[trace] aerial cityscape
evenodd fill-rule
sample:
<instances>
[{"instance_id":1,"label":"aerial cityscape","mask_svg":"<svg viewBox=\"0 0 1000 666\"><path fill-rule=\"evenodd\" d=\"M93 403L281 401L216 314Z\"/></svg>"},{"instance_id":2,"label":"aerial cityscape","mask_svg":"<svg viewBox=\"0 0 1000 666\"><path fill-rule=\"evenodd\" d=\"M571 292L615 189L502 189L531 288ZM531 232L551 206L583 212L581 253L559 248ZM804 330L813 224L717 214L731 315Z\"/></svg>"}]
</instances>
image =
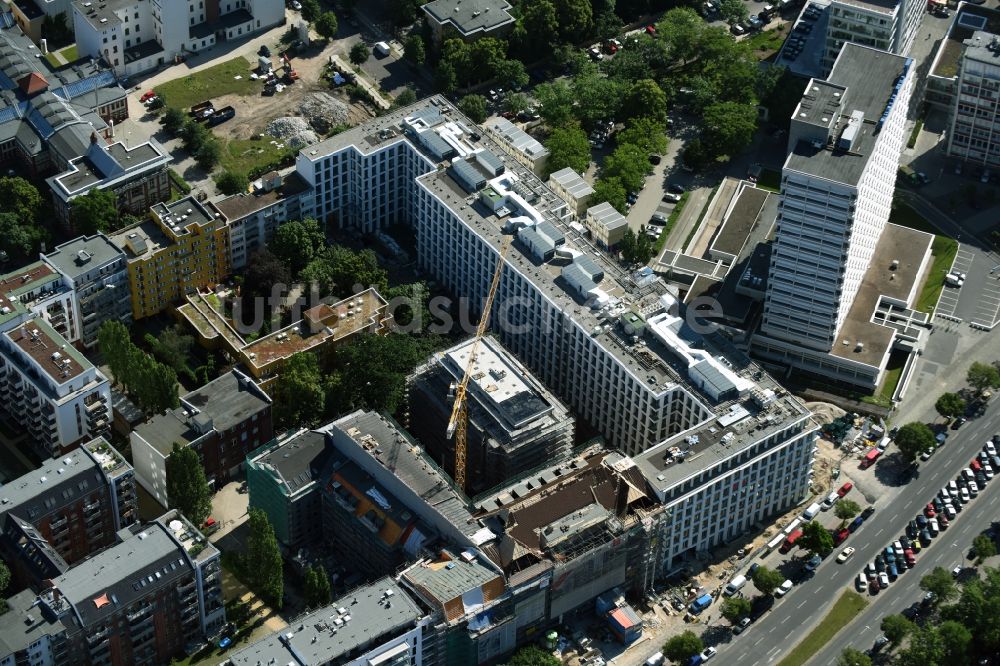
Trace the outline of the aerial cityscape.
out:
<instances>
[{"instance_id":1,"label":"aerial cityscape","mask_svg":"<svg viewBox=\"0 0 1000 666\"><path fill-rule=\"evenodd\" d=\"M1000 433L1000 201L1000 3L987 0L6 0L0 4L0 666L470 666L700 666L1000 666Z\"/></svg>"}]
</instances>

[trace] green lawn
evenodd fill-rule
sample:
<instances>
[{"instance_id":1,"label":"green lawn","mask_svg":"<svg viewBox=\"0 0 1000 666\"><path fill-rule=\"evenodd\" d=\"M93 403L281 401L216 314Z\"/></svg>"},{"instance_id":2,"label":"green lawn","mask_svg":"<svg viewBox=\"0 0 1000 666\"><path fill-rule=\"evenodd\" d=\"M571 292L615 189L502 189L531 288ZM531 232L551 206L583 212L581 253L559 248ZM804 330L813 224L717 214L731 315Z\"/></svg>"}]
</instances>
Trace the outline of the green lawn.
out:
<instances>
[{"instance_id":1,"label":"green lawn","mask_svg":"<svg viewBox=\"0 0 1000 666\"><path fill-rule=\"evenodd\" d=\"M674 209L669 216L663 230L655 242L656 254L654 258L662 253L666 240L669 235L671 230L686 204L690 196L690 192L684 192L681 196L680 201L675 205Z\"/></svg>"},{"instance_id":2,"label":"green lawn","mask_svg":"<svg viewBox=\"0 0 1000 666\"><path fill-rule=\"evenodd\" d=\"M763 60L770 56L779 49L787 36L788 32L787 25L774 29L756 33L748 39L744 40L755 53L759 60Z\"/></svg>"},{"instance_id":3,"label":"green lawn","mask_svg":"<svg viewBox=\"0 0 1000 666\"><path fill-rule=\"evenodd\" d=\"M780 172L772 169L763 168L760 173L756 185L759 188L778 193L780 192L781 174Z\"/></svg>"},{"instance_id":4,"label":"green lawn","mask_svg":"<svg viewBox=\"0 0 1000 666\"><path fill-rule=\"evenodd\" d=\"M66 62L71 64L79 59L79 54L76 44L72 44L68 46L58 51L58 52ZM63 63L56 59L55 54L51 51L45 55L46 59L52 67L57 69L60 67L64 66Z\"/></svg>"},{"instance_id":5,"label":"green lawn","mask_svg":"<svg viewBox=\"0 0 1000 666\"><path fill-rule=\"evenodd\" d=\"M278 148L269 137L264 139L232 139L224 142L220 163L221 169L234 171L245 174L251 172L255 167L276 162L290 154L295 153L296 149L290 148L286 145L282 148Z\"/></svg>"},{"instance_id":6,"label":"green lawn","mask_svg":"<svg viewBox=\"0 0 1000 666\"><path fill-rule=\"evenodd\" d=\"M845 591L817 627L784 658L779 662L778 666L798 666L805 663L827 643L867 605L867 601L858 594L852 591Z\"/></svg>"},{"instance_id":7,"label":"green lawn","mask_svg":"<svg viewBox=\"0 0 1000 666\"><path fill-rule=\"evenodd\" d=\"M195 104L226 94L248 95L260 90L260 83L249 78L251 71L250 63L244 57L238 57L196 73L155 86L157 93L163 96L168 106L186 110ZM243 77L236 80L236 76Z\"/></svg>"},{"instance_id":8,"label":"green lawn","mask_svg":"<svg viewBox=\"0 0 1000 666\"><path fill-rule=\"evenodd\" d=\"M904 352L892 352L886 366L886 371L881 386L871 395L861 397L861 401L866 403L889 408L892 404L892 397L897 389L900 380L907 356Z\"/></svg>"}]
</instances>

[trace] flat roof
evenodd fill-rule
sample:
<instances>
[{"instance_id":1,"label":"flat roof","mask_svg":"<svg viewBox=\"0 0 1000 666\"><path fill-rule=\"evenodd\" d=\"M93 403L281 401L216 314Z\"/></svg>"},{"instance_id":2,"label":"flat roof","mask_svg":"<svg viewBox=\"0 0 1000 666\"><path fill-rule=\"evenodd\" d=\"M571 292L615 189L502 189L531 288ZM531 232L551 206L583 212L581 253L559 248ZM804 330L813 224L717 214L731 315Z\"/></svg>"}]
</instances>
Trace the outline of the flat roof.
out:
<instances>
[{"instance_id":1,"label":"flat roof","mask_svg":"<svg viewBox=\"0 0 1000 666\"><path fill-rule=\"evenodd\" d=\"M105 181L112 184L122 178L157 164L165 165L170 157L151 141L127 149L120 141L103 147L99 144L93 144L86 154L71 161L68 169L52 178L69 197L87 191L96 185Z\"/></svg>"},{"instance_id":2,"label":"flat roof","mask_svg":"<svg viewBox=\"0 0 1000 666\"><path fill-rule=\"evenodd\" d=\"M549 154L549 150L532 136L505 118L499 116L487 120L483 126L495 132L503 141L506 145L534 160Z\"/></svg>"},{"instance_id":3,"label":"flat roof","mask_svg":"<svg viewBox=\"0 0 1000 666\"><path fill-rule=\"evenodd\" d=\"M438 23L451 23L463 36L468 36L478 32L487 32L514 22L514 18L510 13L511 5L505 0L433 0L422 6L423 11Z\"/></svg>"},{"instance_id":4,"label":"flat roof","mask_svg":"<svg viewBox=\"0 0 1000 666\"><path fill-rule=\"evenodd\" d=\"M43 255L45 261L58 271L71 280L75 280L79 276L115 260L124 258L124 254L104 233L98 233L92 236L81 236L57 246L52 252Z\"/></svg>"},{"instance_id":5,"label":"flat roof","mask_svg":"<svg viewBox=\"0 0 1000 666\"><path fill-rule=\"evenodd\" d=\"M0 655L14 655L19 652L27 652L30 646L46 636L55 636L64 630L64 626L57 620L50 621L36 606L36 594L29 589L25 589L6 599L8 610L0 615Z\"/></svg>"},{"instance_id":6,"label":"flat roof","mask_svg":"<svg viewBox=\"0 0 1000 666\"><path fill-rule=\"evenodd\" d=\"M743 186L735 204L719 229L710 249L733 255L738 255L745 244L755 223L763 210L765 202L772 193L753 186Z\"/></svg>"},{"instance_id":7,"label":"flat roof","mask_svg":"<svg viewBox=\"0 0 1000 666\"><path fill-rule=\"evenodd\" d=\"M294 196L309 189L309 184L293 169L282 176L282 183L279 187L269 191L236 194L217 201L211 202L210 205L219 211L229 221L239 220L253 213L268 207L287 197Z\"/></svg>"},{"instance_id":8,"label":"flat roof","mask_svg":"<svg viewBox=\"0 0 1000 666\"><path fill-rule=\"evenodd\" d=\"M290 495L313 483L318 469L322 466L322 460L326 448L326 438L323 433L309 430L302 430L283 440L277 441L252 459L252 463L269 472L277 483Z\"/></svg>"},{"instance_id":9,"label":"flat roof","mask_svg":"<svg viewBox=\"0 0 1000 666\"><path fill-rule=\"evenodd\" d=\"M180 235L186 232L192 225L203 226L214 220L214 215L209 211L193 196L188 196L173 202L158 202L149 209L176 233Z\"/></svg>"},{"instance_id":10,"label":"flat roof","mask_svg":"<svg viewBox=\"0 0 1000 666\"><path fill-rule=\"evenodd\" d=\"M958 75L960 61L965 49L965 41L973 37L978 30L994 35L1000 34L1000 12L995 8L974 5L968 2L961 2L958 10L952 16L949 29L940 43L937 54L933 62L931 75L945 78L954 78Z\"/></svg>"},{"instance_id":11,"label":"flat roof","mask_svg":"<svg viewBox=\"0 0 1000 666\"><path fill-rule=\"evenodd\" d=\"M0 277L0 323L4 323L18 316L27 310L18 298L24 294L58 281L59 277L44 261L37 261L22 267L12 272Z\"/></svg>"},{"instance_id":12,"label":"flat roof","mask_svg":"<svg viewBox=\"0 0 1000 666\"><path fill-rule=\"evenodd\" d=\"M272 634L246 647L229 653L227 662L233 666L257 666L261 664L324 664L333 663L346 655L359 653L369 647L374 648L411 629L425 614L404 589L388 576L375 582L355 588L329 605L292 620L288 628Z\"/></svg>"},{"instance_id":13,"label":"flat roof","mask_svg":"<svg viewBox=\"0 0 1000 666\"><path fill-rule=\"evenodd\" d=\"M99 2L88 0L73 0L73 8L78 13L95 29L99 31L104 31L122 22L116 12L124 8L130 7L136 4L135 0L103 0Z\"/></svg>"},{"instance_id":14,"label":"flat roof","mask_svg":"<svg viewBox=\"0 0 1000 666\"><path fill-rule=\"evenodd\" d=\"M206 428L225 431L263 411L270 405L271 401L252 379L236 370L231 370L198 389L181 397L181 406L164 414L157 415L135 428L135 432L164 455L169 455L174 442L181 443L194 441L205 434L200 428Z\"/></svg>"},{"instance_id":15,"label":"flat roof","mask_svg":"<svg viewBox=\"0 0 1000 666\"><path fill-rule=\"evenodd\" d=\"M403 571L401 577L422 594L428 602L442 606L475 590L480 590L485 585L502 577L500 573L480 561L478 552L472 548L461 553L444 548L433 561L418 563ZM471 595L470 600L475 599L481 604L492 600L483 595Z\"/></svg>"},{"instance_id":16,"label":"flat roof","mask_svg":"<svg viewBox=\"0 0 1000 666\"><path fill-rule=\"evenodd\" d=\"M830 6L837 5L846 5L857 9L861 9L883 14L893 14L897 8L903 3L898 0L833 0Z\"/></svg>"},{"instance_id":17,"label":"flat roof","mask_svg":"<svg viewBox=\"0 0 1000 666\"><path fill-rule=\"evenodd\" d=\"M93 369L93 365L46 322L41 317L36 317L3 334L27 356L33 359L55 384L60 385L71 381L88 370Z\"/></svg>"},{"instance_id":18,"label":"flat roof","mask_svg":"<svg viewBox=\"0 0 1000 666\"><path fill-rule=\"evenodd\" d=\"M33 521L40 515L56 510L45 505L46 500L54 497L60 506L78 500L80 495L88 495L98 487L90 485L92 474L98 470L98 464L82 448L78 448L57 459L45 459L40 467L21 476L0 487L0 514L13 513L26 520ZM84 490L79 489L77 484L86 478L88 485Z\"/></svg>"},{"instance_id":19,"label":"flat roof","mask_svg":"<svg viewBox=\"0 0 1000 666\"><path fill-rule=\"evenodd\" d=\"M830 135L838 140L853 111L864 113L864 119L849 151L837 148L837 143L816 145L801 140L793 147L785 162L785 169L849 185L857 185L877 142L876 124L882 115L893 92L896 80L912 62L908 57L894 55L847 41L842 48L827 81L810 81L792 121L800 120L802 112L806 114L802 121L832 127ZM843 93L837 105L829 105L838 91Z\"/></svg>"},{"instance_id":20,"label":"flat roof","mask_svg":"<svg viewBox=\"0 0 1000 666\"><path fill-rule=\"evenodd\" d=\"M871 320L882 296L908 302L914 290L914 285L926 254L930 252L934 237L928 233L893 224L887 224L876 247L875 252L846 318L839 331L831 355L875 366L880 364L895 336L895 331L890 327L876 323ZM863 349L857 350L858 341L863 342ZM891 268L894 261L899 262L895 270Z\"/></svg>"}]
</instances>

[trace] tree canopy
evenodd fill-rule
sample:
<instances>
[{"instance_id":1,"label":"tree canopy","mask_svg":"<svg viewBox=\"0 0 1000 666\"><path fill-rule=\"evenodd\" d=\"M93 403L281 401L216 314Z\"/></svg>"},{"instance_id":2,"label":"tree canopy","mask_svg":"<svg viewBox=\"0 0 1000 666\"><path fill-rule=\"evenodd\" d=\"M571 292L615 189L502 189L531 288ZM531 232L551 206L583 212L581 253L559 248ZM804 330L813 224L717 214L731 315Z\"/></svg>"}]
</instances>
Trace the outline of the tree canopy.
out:
<instances>
[{"instance_id":1,"label":"tree canopy","mask_svg":"<svg viewBox=\"0 0 1000 666\"><path fill-rule=\"evenodd\" d=\"M915 461L921 453L932 448L935 443L935 437L933 432L927 425L917 422L912 422L902 426L895 437L895 441L904 459L910 462Z\"/></svg>"},{"instance_id":2,"label":"tree canopy","mask_svg":"<svg viewBox=\"0 0 1000 666\"><path fill-rule=\"evenodd\" d=\"M315 424L325 415L325 396L324 379L317 356L308 352L300 352L290 357L284 364L274 386L274 417L276 424L282 428L290 428Z\"/></svg>"},{"instance_id":3,"label":"tree canopy","mask_svg":"<svg viewBox=\"0 0 1000 666\"><path fill-rule=\"evenodd\" d=\"M837 666L872 666L872 662L871 658L861 651L848 647L843 650L837 661Z\"/></svg>"},{"instance_id":4,"label":"tree canopy","mask_svg":"<svg viewBox=\"0 0 1000 666\"><path fill-rule=\"evenodd\" d=\"M797 544L802 548L825 557L833 550L833 538L830 532L818 521L810 521L803 526L802 531L802 536L798 539Z\"/></svg>"},{"instance_id":5,"label":"tree canopy","mask_svg":"<svg viewBox=\"0 0 1000 666\"><path fill-rule=\"evenodd\" d=\"M650 261L655 254L656 250L652 241L648 235L644 234L636 234L633 230L629 228L625 232L621 240L618 244L618 248L625 262L629 264L644 264Z\"/></svg>"},{"instance_id":6,"label":"tree canopy","mask_svg":"<svg viewBox=\"0 0 1000 666\"><path fill-rule=\"evenodd\" d=\"M622 104L622 110L627 118L648 118L661 124L667 119L667 101L666 96L658 84L653 79L640 79L632 84L626 92Z\"/></svg>"},{"instance_id":7,"label":"tree canopy","mask_svg":"<svg viewBox=\"0 0 1000 666\"><path fill-rule=\"evenodd\" d=\"M246 192L249 184L246 174L240 172L225 170L215 180L217 186L221 193L228 195L233 195Z\"/></svg>"},{"instance_id":8,"label":"tree canopy","mask_svg":"<svg viewBox=\"0 0 1000 666\"><path fill-rule=\"evenodd\" d=\"M952 392L946 392L939 397L935 404L935 408L942 417L949 418L957 417L964 414L967 406L965 400L960 394Z\"/></svg>"},{"instance_id":9,"label":"tree canopy","mask_svg":"<svg viewBox=\"0 0 1000 666\"><path fill-rule=\"evenodd\" d=\"M177 377L174 369L155 360L134 344L125 325L115 319L102 323L98 333L98 346L107 363L114 380L126 390L146 413L159 413L179 406Z\"/></svg>"},{"instance_id":10,"label":"tree canopy","mask_svg":"<svg viewBox=\"0 0 1000 666\"><path fill-rule=\"evenodd\" d=\"M606 201L611 204L613 208L618 211L623 211L626 207L627 193L619 178L615 177L609 177L598 180L594 185L594 192L591 196L589 205L595 205Z\"/></svg>"},{"instance_id":11,"label":"tree canopy","mask_svg":"<svg viewBox=\"0 0 1000 666\"><path fill-rule=\"evenodd\" d=\"M312 260L320 255L326 244L324 233L315 219L308 218L298 221L294 220L286 222L278 227L268 247L274 255L291 269L293 276L297 276Z\"/></svg>"},{"instance_id":12,"label":"tree canopy","mask_svg":"<svg viewBox=\"0 0 1000 666\"><path fill-rule=\"evenodd\" d=\"M86 194L71 199L70 220L75 232L84 235L91 235L98 232L108 233L116 230L121 227L116 195L110 191L97 188L93 188Z\"/></svg>"},{"instance_id":13,"label":"tree canopy","mask_svg":"<svg viewBox=\"0 0 1000 666\"><path fill-rule=\"evenodd\" d=\"M591 160L590 147L586 133L577 126L570 126L553 129L546 144L550 154L546 162L546 170L550 173L569 167L579 173L585 172L589 166Z\"/></svg>"},{"instance_id":14,"label":"tree canopy","mask_svg":"<svg viewBox=\"0 0 1000 666\"><path fill-rule=\"evenodd\" d=\"M784 581L784 575L773 569L761 565L752 575L752 579L755 587L764 595L771 595Z\"/></svg>"},{"instance_id":15,"label":"tree canopy","mask_svg":"<svg viewBox=\"0 0 1000 666\"><path fill-rule=\"evenodd\" d=\"M415 33L411 33L404 42L404 58L415 65L419 65L423 64L426 58L426 51L424 41L420 35Z\"/></svg>"},{"instance_id":16,"label":"tree canopy","mask_svg":"<svg viewBox=\"0 0 1000 666\"><path fill-rule=\"evenodd\" d=\"M369 47L363 42L356 42L351 48L349 52L349 59L352 64L360 66L368 60L371 54Z\"/></svg>"},{"instance_id":17,"label":"tree canopy","mask_svg":"<svg viewBox=\"0 0 1000 666\"><path fill-rule=\"evenodd\" d=\"M900 614L891 614L883 618L881 624L881 629L893 647L898 646L902 641L916 626Z\"/></svg>"},{"instance_id":18,"label":"tree canopy","mask_svg":"<svg viewBox=\"0 0 1000 666\"><path fill-rule=\"evenodd\" d=\"M203 467L197 451L190 447L175 442L165 464L167 494L171 507L177 509L196 526L201 526L209 515L211 508L211 494Z\"/></svg>"},{"instance_id":19,"label":"tree canopy","mask_svg":"<svg viewBox=\"0 0 1000 666\"><path fill-rule=\"evenodd\" d=\"M732 157L738 154L750 144L757 126L757 110L755 106L729 101L709 105L705 108L703 119L704 127L702 139L709 151L717 157L725 156Z\"/></svg>"},{"instance_id":20,"label":"tree canopy","mask_svg":"<svg viewBox=\"0 0 1000 666\"><path fill-rule=\"evenodd\" d=\"M474 122L481 123L487 118L487 101L483 96L476 94L471 94L463 97L458 104L459 109Z\"/></svg>"},{"instance_id":21,"label":"tree canopy","mask_svg":"<svg viewBox=\"0 0 1000 666\"><path fill-rule=\"evenodd\" d=\"M933 593L935 603L944 603L948 601L957 594L957 588L953 577L947 570L941 567L936 567L929 573L921 578L920 583L920 588L927 592Z\"/></svg>"},{"instance_id":22,"label":"tree canopy","mask_svg":"<svg viewBox=\"0 0 1000 666\"><path fill-rule=\"evenodd\" d=\"M272 526L263 510L252 507L249 511L248 526L248 534L242 564L250 585L273 608L279 611L283 604L283 564L280 549Z\"/></svg>"},{"instance_id":23,"label":"tree canopy","mask_svg":"<svg viewBox=\"0 0 1000 666\"><path fill-rule=\"evenodd\" d=\"M520 648L507 662L507 666L561 666L562 662L546 652L535 646L530 645Z\"/></svg>"},{"instance_id":24,"label":"tree canopy","mask_svg":"<svg viewBox=\"0 0 1000 666\"><path fill-rule=\"evenodd\" d=\"M541 117L550 128L558 128L566 126L572 123L574 119L574 109L575 97L573 89L565 79L558 79L554 81L541 83L535 87L533 94L539 105L538 110Z\"/></svg>"},{"instance_id":25,"label":"tree canopy","mask_svg":"<svg viewBox=\"0 0 1000 666\"><path fill-rule=\"evenodd\" d=\"M997 547L995 541L990 537L984 534L975 537L973 541L973 549L978 563L982 563L984 560L997 554Z\"/></svg>"},{"instance_id":26,"label":"tree canopy","mask_svg":"<svg viewBox=\"0 0 1000 666\"><path fill-rule=\"evenodd\" d=\"M314 28L318 34L328 40L333 39L336 35L339 26L337 16L331 11L327 11L320 14L314 21Z\"/></svg>"},{"instance_id":27,"label":"tree canopy","mask_svg":"<svg viewBox=\"0 0 1000 666\"><path fill-rule=\"evenodd\" d=\"M602 178L616 177L628 191L637 192L641 190L645 183L646 176L652 172L652 167L648 159L648 153L644 152L640 147L633 144L619 144L613 152L605 158L601 171Z\"/></svg>"},{"instance_id":28,"label":"tree canopy","mask_svg":"<svg viewBox=\"0 0 1000 666\"><path fill-rule=\"evenodd\" d=\"M663 646L663 654L671 661L678 664L686 664L691 657L702 652L704 648L702 640L693 632L689 630L685 631L670 638Z\"/></svg>"},{"instance_id":29,"label":"tree canopy","mask_svg":"<svg viewBox=\"0 0 1000 666\"><path fill-rule=\"evenodd\" d=\"M731 623L735 625L741 618L748 616L751 610L751 603L749 599L734 596L728 597L723 601L721 608L721 615Z\"/></svg>"},{"instance_id":30,"label":"tree canopy","mask_svg":"<svg viewBox=\"0 0 1000 666\"><path fill-rule=\"evenodd\" d=\"M967 374L967 382L981 393L991 388L1000 388L1000 372L994 365L978 362L974 362L969 368Z\"/></svg>"},{"instance_id":31,"label":"tree canopy","mask_svg":"<svg viewBox=\"0 0 1000 666\"><path fill-rule=\"evenodd\" d=\"M330 581L325 569L321 563L313 567L307 567L304 579L304 593L307 607L314 608L320 607L330 603L331 599L331 590Z\"/></svg>"},{"instance_id":32,"label":"tree canopy","mask_svg":"<svg viewBox=\"0 0 1000 666\"><path fill-rule=\"evenodd\" d=\"M634 118L629 121L624 129L617 133L616 140L620 144L629 144L637 146L645 153L659 155L666 153L668 145L665 126L663 123L651 117L645 116Z\"/></svg>"},{"instance_id":33,"label":"tree canopy","mask_svg":"<svg viewBox=\"0 0 1000 666\"><path fill-rule=\"evenodd\" d=\"M861 508L858 503L850 499L842 498L834 505L834 515L844 521L852 519L861 512Z\"/></svg>"}]
</instances>

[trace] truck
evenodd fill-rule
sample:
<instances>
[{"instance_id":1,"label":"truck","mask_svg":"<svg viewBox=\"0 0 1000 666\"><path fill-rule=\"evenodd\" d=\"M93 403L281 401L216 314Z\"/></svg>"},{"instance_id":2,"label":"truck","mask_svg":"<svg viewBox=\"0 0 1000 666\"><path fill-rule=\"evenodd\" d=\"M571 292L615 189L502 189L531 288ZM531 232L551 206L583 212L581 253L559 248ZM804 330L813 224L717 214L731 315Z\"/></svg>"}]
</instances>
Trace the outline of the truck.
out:
<instances>
[{"instance_id":1,"label":"truck","mask_svg":"<svg viewBox=\"0 0 1000 666\"><path fill-rule=\"evenodd\" d=\"M227 106L216 111L209 116L207 123L210 126L214 126L222 123L234 117L235 115L235 110L233 106Z\"/></svg>"},{"instance_id":2,"label":"truck","mask_svg":"<svg viewBox=\"0 0 1000 666\"><path fill-rule=\"evenodd\" d=\"M711 605L712 599L711 594L705 594L693 601L689 606L689 611L694 614L699 614Z\"/></svg>"},{"instance_id":3,"label":"truck","mask_svg":"<svg viewBox=\"0 0 1000 666\"><path fill-rule=\"evenodd\" d=\"M190 111L190 115L195 118L201 120L207 119L215 111L212 102L208 100L192 106Z\"/></svg>"},{"instance_id":4,"label":"truck","mask_svg":"<svg viewBox=\"0 0 1000 666\"><path fill-rule=\"evenodd\" d=\"M783 543L779 552L783 553L787 553L794 547L795 543L803 534L802 530L796 530L788 535Z\"/></svg>"}]
</instances>

